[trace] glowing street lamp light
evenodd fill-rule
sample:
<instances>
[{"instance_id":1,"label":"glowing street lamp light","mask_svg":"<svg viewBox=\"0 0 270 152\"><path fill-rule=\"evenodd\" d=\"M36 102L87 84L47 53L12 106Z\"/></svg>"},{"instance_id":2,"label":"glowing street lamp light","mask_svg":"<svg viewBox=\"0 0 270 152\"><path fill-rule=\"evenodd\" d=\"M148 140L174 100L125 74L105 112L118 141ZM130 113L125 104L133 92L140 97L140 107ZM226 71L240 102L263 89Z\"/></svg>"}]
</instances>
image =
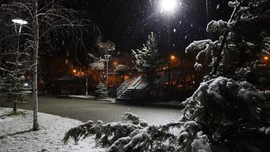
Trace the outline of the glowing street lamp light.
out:
<instances>
[{"instance_id":1,"label":"glowing street lamp light","mask_svg":"<svg viewBox=\"0 0 270 152\"><path fill-rule=\"evenodd\" d=\"M270 60L269 59L269 56L263 56L263 60L266 61Z\"/></svg>"},{"instance_id":2,"label":"glowing street lamp light","mask_svg":"<svg viewBox=\"0 0 270 152\"><path fill-rule=\"evenodd\" d=\"M20 19L12 19L13 24L14 22L15 32L18 34L20 34L22 29L22 26L28 24L28 22L24 20ZM17 30L17 25L19 25L19 30Z\"/></svg>"},{"instance_id":3,"label":"glowing street lamp light","mask_svg":"<svg viewBox=\"0 0 270 152\"><path fill-rule=\"evenodd\" d=\"M165 11L166 12L170 13L174 12L175 8L176 10L177 4L177 0L161 0L160 2L161 12Z\"/></svg>"},{"instance_id":4,"label":"glowing street lamp light","mask_svg":"<svg viewBox=\"0 0 270 152\"><path fill-rule=\"evenodd\" d=\"M174 55L171 55L170 58L173 62L176 58Z\"/></svg>"},{"instance_id":5,"label":"glowing street lamp light","mask_svg":"<svg viewBox=\"0 0 270 152\"><path fill-rule=\"evenodd\" d=\"M12 22L16 23L20 25L26 25L28 22L24 20L20 19L12 19Z\"/></svg>"},{"instance_id":6,"label":"glowing street lamp light","mask_svg":"<svg viewBox=\"0 0 270 152\"><path fill-rule=\"evenodd\" d=\"M72 69L72 73L75 74L77 73L77 70L76 69Z\"/></svg>"}]
</instances>

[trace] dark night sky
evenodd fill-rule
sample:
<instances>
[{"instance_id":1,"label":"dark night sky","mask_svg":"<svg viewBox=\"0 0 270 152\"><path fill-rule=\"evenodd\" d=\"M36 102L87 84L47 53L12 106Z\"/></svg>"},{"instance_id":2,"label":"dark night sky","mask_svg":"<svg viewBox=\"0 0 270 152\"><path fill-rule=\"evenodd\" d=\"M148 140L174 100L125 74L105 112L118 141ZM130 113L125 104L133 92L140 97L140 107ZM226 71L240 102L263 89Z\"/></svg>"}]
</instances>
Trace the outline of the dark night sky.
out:
<instances>
[{"instance_id":1,"label":"dark night sky","mask_svg":"<svg viewBox=\"0 0 270 152\"><path fill-rule=\"evenodd\" d=\"M89 1L85 1L86 6L83 6L89 13L91 17L98 25L102 33L103 41L111 41L116 43L118 50L127 50L141 48L142 44L147 40L147 35L153 32L157 35L160 46L164 48L168 43L168 30L167 26L168 16L161 14L158 5L159 0L93 0ZM179 5L177 11L171 18L169 23L171 31L170 34L170 41L171 47L174 43L174 50L182 50L190 43L195 40L205 39L208 36L205 31L207 21L206 12L206 8L205 4L206 0L177 0L183 5ZM215 19L216 20L221 19L228 20L231 13L232 9L227 6L227 0L208 0L209 5L208 16L209 20ZM172 32L174 28L176 31Z\"/></svg>"}]
</instances>

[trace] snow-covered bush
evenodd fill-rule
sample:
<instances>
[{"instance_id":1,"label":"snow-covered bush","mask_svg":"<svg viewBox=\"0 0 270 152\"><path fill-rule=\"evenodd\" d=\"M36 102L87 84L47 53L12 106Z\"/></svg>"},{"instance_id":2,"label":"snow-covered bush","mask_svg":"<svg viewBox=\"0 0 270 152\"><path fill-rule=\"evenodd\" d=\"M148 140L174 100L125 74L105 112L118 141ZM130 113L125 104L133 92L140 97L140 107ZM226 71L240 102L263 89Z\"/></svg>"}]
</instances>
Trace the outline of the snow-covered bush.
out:
<instances>
[{"instance_id":1,"label":"snow-covered bush","mask_svg":"<svg viewBox=\"0 0 270 152\"><path fill-rule=\"evenodd\" d=\"M97 145L102 146L108 147L108 152L154 152L158 151L162 152L164 151L173 152L177 151L196 152L204 151L207 152L211 152L210 145L207 136L203 135L200 131L200 127L197 123L193 121L170 123L165 125L157 126L149 126L146 122L139 120L138 116L134 115L130 113L126 113L123 117L124 122L116 122L104 124L99 120L96 124L91 121L74 128L70 129L65 135L63 141L66 143L70 138L73 138L76 144L81 140L89 136L96 136Z\"/></svg>"},{"instance_id":2,"label":"snow-covered bush","mask_svg":"<svg viewBox=\"0 0 270 152\"><path fill-rule=\"evenodd\" d=\"M108 95L108 91L106 87L103 83L101 83L97 85L95 92L96 93L98 98L106 98Z\"/></svg>"},{"instance_id":3,"label":"snow-covered bush","mask_svg":"<svg viewBox=\"0 0 270 152\"><path fill-rule=\"evenodd\" d=\"M195 91L193 95L184 102L185 106L183 113L183 120L188 121L194 121L202 127L202 131L206 134L213 145L218 146L229 146L234 148L235 144L239 142L243 142L244 143L251 139L256 137L257 132L259 137L259 128L269 126L270 124L269 122L263 120L262 113L270 109L263 109L266 101L266 97L264 93L260 92L251 84L245 81L237 82L231 79L223 77L219 77L205 82L202 82L199 88ZM266 137L262 137L261 140L265 138ZM261 138L257 138L258 141Z\"/></svg>"}]
</instances>

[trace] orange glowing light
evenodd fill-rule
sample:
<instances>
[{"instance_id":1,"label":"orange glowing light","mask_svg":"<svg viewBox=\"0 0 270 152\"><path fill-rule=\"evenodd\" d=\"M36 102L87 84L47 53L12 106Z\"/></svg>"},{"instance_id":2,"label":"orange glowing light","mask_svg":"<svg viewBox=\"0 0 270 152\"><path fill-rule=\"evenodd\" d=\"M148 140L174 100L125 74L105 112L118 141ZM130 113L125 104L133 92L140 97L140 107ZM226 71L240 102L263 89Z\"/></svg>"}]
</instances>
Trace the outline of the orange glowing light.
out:
<instances>
[{"instance_id":1,"label":"orange glowing light","mask_svg":"<svg viewBox=\"0 0 270 152\"><path fill-rule=\"evenodd\" d=\"M126 75L124 76L124 80L126 80L130 78L128 77L130 76Z\"/></svg>"},{"instance_id":2,"label":"orange glowing light","mask_svg":"<svg viewBox=\"0 0 270 152\"><path fill-rule=\"evenodd\" d=\"M264 61L268 61L269 60L269 56L264 56L263 59Z\"/></svg>"},{"instance_id":3,"label":"orange glowing light","mask_svg":"<svg viewBox=\"0 0 270 152\"><path fill-rule=\"evenodd\" d=\"M171 55L170 59L173 60L175 60L177 58L173 55Z\"/></svg>"},{"instance_id":4,"label":"orange glowing light","mask_svg":"<svg viewBox=\"0 0 270 152\"><path fill-rule=\"evenodd\" d=\"M75 69L72 70L73 73L77 73L77 70Z\"/></svg>"},{"instance_id":5,"label":"orange glowing light","mask_svg":"<svg viewBox=\"0 0 270 152\"><path fill-rule=\"evenodd\" d=\"M117 61L114 61L113 64L115 66L119 65L118 64Z\"/></svg>"}]
</instances>

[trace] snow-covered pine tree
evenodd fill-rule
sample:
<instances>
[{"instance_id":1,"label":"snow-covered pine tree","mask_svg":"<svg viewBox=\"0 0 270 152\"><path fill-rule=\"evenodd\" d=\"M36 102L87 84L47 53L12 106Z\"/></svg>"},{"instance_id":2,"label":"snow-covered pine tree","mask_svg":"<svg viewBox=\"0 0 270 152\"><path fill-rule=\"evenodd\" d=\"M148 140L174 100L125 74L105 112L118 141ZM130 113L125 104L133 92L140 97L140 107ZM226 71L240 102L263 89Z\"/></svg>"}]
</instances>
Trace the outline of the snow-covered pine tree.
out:
<instances>
[{"instance_id":1,"label":"snow-covered pine tree","mask_svg":"<svg viewBox=\"0 0 270 152\"><path fill-rule=\"evenodd\" d=\"M150 92L154 90L157 86L159 84L154 84L156 79L157 79L157 69L161 67L162 61L160 54L158 51L157 44L156 36L152 31L151 34L147 36L149 37L145 45L144 43L142 49L132 50L132 53L135 58L136 67L139 72L143 74L144 77L148 84L148 90L147 94L149 100L150 103L153 97Z\"/></svg>"},{"instance_id":2,"label":"snow-covered pine tree","mask_svg":"<svg viewBox=\"0 0 270 152\"><path fill-rule=\"evenodd\" d=\"M138 70L140 72L144 74L146 79L150 84L153 83L156 78L156 71L161 65L161 59L160 55L158 51L157 45L156 38L155 34L152 31L150 35L148 35L148 39L145 45L144 43L142 49L137 49L136 51L132 50L132 52L135 58L136 67Z\"/></svg>"},{"instance_id":3,"label":"snow-covered pine tree","mask_svg":"<svg viewBox=\"0 0 270 152\"><path fill-rule=\"evenodd\" d=\"M108 97L108 91L106 87L103 83L101 83L97 85L95 92L97 95L97 97L102 99Z\"/></svg>"},{"instance_id":4,"label":"snow-covered pine tree","mask_svg":"<svg viewBox=\"0 0 270 152\"><path fill-rule=\"evenodd\" d=\"M237 71L242 71L237 74L243 74L236 76L244 77L248 72L257 67L258 67L263 55L269 55L270 46L269 29L270 26L269 1L265 0L247 0L241 1L237 0L233 0L228 2L229 6L234 8L231 18L227 21L220 20L216 21L211 21L207 26L207 32L208 32L218 38L214 41L209 39L205 40L195 41L189 45L186 49L186 53L191 53L197 52L196 60L198 61L197 66L202 66L202 64L204 68L209 68L210 76L213 77L224 75L228 76L235 75L234 72Z\"/></svg>"},{"instance_id":5,"label":"snow-covered pine tree","mask_svg":"<svg viewBox=\"0 0 270 152\"><path fill-rule=\"evenodd\" d=\"M251 81L248 76L253 69L257 69L261 66L262 56L266 55L269 56L270 44L269 38L270 36L270 16L269 12L270 4L269 0L247 0L241 1L236 0L228 2L229 6L235 8L229 21L211 21L207 27L207 31L217 37L217 40L213 41L209 39L205 40L196 41L190 44L186 49L186 53L197 53L195 66L200 70L202 66L206 69L209 64L209 75L206 74L205 80L190 98L185 101L184 115L183 119L189 121L193 120L201 126L203 131L210 139L214 151L225 151L229 150L238 151L266 151L269 149L269 134L262 133L260 130L270 125L269 118L266 114L270 110L269 103L269 99L267 93L258 91L254 85L258 85L255 80ZM245 76L253 85L244 80ZM260 79L259 77L254 79Z\"/></svg>"},{"instance_id":6,"label":"snow-covered pine tree","mask_svg":"<svg viewBox=\"0 0 270 152\"><path fill-rule=\"evenodd\" d=\"M14 33L14 29L12 30L7 30L10 29L3 26L2 27L2 31L0 32L2 36L0 44L1 44L0 51L0 62L1 79L2 83L1 88L6 91L7 97L7 101L13 103L13 112L17 113L17 104L20 103L25 103L26 101L23 84L24 84L26 80L25 79L26 74L29 73L30 69L29 67L31 66L30 59L29 49L25 48L25 46L20 43L20 42L25 40L21 39L21 33L15 32L17 33ZM10 38L6 38L6 35L13 35L14 39Z\"/></svg>"},{"instance_id":7,"label":"snow-covered pine tree","mask_svg":"<svg viewBox=\"0 0 270 152\"><path fill-rule=\"evenodd\" d=\"M24 88L23 83L24 85L25 79L23 70L14 71L12 70L8 72L3 76L3 84L6 89L7 98L7 102L12 103L13 103L13 112L16 113L17 113L17 104L20 103L26 103L27 99L26 101L24 90L25 92Z\"/></svg>"}]
</instances>

